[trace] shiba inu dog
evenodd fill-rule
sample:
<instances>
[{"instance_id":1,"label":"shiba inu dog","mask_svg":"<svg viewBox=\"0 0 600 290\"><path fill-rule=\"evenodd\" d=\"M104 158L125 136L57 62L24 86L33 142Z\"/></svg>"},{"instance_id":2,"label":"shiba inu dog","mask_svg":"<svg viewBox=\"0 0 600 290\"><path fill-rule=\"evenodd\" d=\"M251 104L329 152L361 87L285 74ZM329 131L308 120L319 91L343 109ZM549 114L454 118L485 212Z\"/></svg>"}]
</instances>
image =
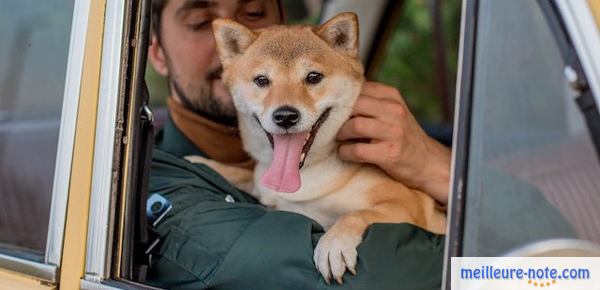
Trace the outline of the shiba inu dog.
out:
<instances>
[{"instance_id":1,"label":"shiba inu dog","mask_svg":"<svg viewBox=\"0 0 600 290\"><path fill-rule=\"evenodd\" d=\"M217 50L224 68L222 78L233 97L244 147L257 162L254 172L254 188L252 192L263 204L279 209L300 213L315 219L328 230L315 248L314 261L317 269L328 283L332 277L340 284L346 269L355 274L358 246L367 227L374 223L410 223L435 233L445 233L445 215L429 195L409 188L392 178L375 166L344 162L337 157L335 136L343 124L351 115L353 105L359 94L364 81L363 67L358 57L358 20L354 13L342 13L321 26L276 26L258 30L251 30L231 20L221 19L213 21ZM227 176L227 168L216 169ZM240 175L234 169L231 174Z\"/></svg>"}]
</instances>

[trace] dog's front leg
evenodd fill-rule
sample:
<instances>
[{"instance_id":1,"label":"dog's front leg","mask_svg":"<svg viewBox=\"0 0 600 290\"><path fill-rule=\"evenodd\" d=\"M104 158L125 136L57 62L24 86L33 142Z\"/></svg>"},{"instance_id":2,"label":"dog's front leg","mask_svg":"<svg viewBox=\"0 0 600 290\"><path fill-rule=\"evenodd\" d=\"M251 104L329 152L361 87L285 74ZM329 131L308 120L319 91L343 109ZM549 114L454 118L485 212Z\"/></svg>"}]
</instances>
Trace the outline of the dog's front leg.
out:
<instances>
[{"instance_id":1,"label":"dog's front leg","mask_svg":"<svg viewBox=\"0 0 600 290\"><path fill-rule=\"evenodd\" d=\"M376 210L362 210L349 213L339 218L334 224L320 239L315 249L314 256L314 260L315 266L329 285L332 277L341 285L343 282L342 277L347 268L352 274L356 274L357 248L361 241L364 232L368 226L374 222L382 219L382 215Z\"/></svg>"},{"instance_id":2,"label":"dog's front leg","mask_svg":"<svg viewBox=\"0 0 600 290\"><path fill-rule=\"evenodd\" d=\"M411 214L398 200L392 199L385 202L381 202L374 206L372 206L368 209L355 211L348 213L339 218L327 232L320 239L315 249L314 256L314 262L318 270L329 285L332 276L339 284L342 284L342 277L345 272L346 268L353 274L356 274L357 252L356 248L362 240L364 233L368 226L374 223L392 223L413 222Z\"/></svg>"}]
</instances>

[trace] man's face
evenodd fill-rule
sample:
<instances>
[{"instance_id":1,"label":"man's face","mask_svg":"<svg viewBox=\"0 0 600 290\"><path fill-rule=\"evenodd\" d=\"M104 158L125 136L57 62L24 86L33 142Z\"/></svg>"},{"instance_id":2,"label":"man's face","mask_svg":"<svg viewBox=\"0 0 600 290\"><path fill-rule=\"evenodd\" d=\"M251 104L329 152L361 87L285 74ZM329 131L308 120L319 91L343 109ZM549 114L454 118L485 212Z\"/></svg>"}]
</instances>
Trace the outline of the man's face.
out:
<instances>
[{"instance_id":1,"label":"man's face","mask_svg":"<svg viewBox=\"0 0 600 290\"><path fill-rule=\"evenodd\" d=\"M189 109L224 123L231 124L235 119L236 114L232 99L221 80L221 65L215 49L215 44L211 27L212 20L218 18L229 18L254 29L280 23L281 19L277 0L169 0L165 6L161 18L161 31L153 37L153 41L149 51L150 61L159 73L168 77L172 96ZM156 35L160 35L160 41L157 41Z\"/></svg>"}]
</instances>

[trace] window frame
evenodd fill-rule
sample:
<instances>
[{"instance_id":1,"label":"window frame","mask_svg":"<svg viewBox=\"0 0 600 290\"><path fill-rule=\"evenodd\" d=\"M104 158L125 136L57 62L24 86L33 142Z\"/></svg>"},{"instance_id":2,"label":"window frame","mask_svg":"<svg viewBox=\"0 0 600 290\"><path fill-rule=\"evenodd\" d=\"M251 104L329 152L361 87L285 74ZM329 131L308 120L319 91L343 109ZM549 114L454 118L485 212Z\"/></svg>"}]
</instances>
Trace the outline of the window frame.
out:
<instances>
[{"instance_id":1,"label":"window frame","mask_svg":"<svg viewBox=\"0 0 600 290\"><path fill-rule=\"evenodd\" d=\"M597 105L600 105L600 55L596 52L600 51L600 28L595 23L595 15L591 13L593 8L588 1L584 0L567 1L563 0L553 0L554 5L558 15L556 15L561 24L562 28L569 38L570 48L573 54L577 56L580 63L581 73L584 74L587 83Z\"/></svg>"},{"instance_id":2,"label":"window frame","mask_svg":"<svg viewBox=\"0 0 600 290\"><path fill-rule=\"evenodd\" d=\"M71 174L71 166L75 141L75 136L78 106L83 67L85 46L90 6L90 0L75 0L73 7L67 65L63 94L63 100L55 166L47 238L43 262L37 262L18 257L0 253L0 270L8 270L22 274L50 283L58 283L58 273L61 262L66 216L67 201Z\"/></svg>"},{"instance_id":3,"label":"window frame","mask_svg":"<svg viewBox=\"0 0 600 290\"><path fill-rule=\"evenodd\" d=\"M122 142L116 141L123 136L117 132L122 130L122 124L117 124L118 107L122 105L122 93L121 89L122 69L124 65L122 58L125 53L123 47L124 39L126 6L125 1L109 0L106 2L105 23L102 47L102 60L100 76L100 85L98 105L99 111L97 117L94 150L92 184L90 202L96 206L90 207L88 226L86 250L85 279L93 281L99 281L109 276L112 253L111 242L114 232L113 228L115 207L115 189L117 177L113 176L113 166L118 160L118 152L114 149Z\"/></svg>"},{"instance_id":4,"label":"window frame","mask_svg":"<svg viewBox=\"0 0 600 290\"><path fill-rule=\"evenodd\" d=\"M106 0L105 26L104 30L97 123L94 156L94 167L90 200L96 207L90 207L87 237L85 275L80 281L80 289L157 289L132 281L132 268L140 257L140 246L145 244L140 242L140 226L136 226L141 201L145 219L145 201L144 186L146 178L145 173L149 171L150 156L139 153L148 144L141 137L140 132L151 125L153 117L147 105L148 101L145 85L144 74L150 27L150 11L151 1L141 0L132 1ZM145 225L141 225L145 233Z\"/></svg>"},{"instance_id":5,"label":"window frame","mask_svg":"<svg viewBox=\"0 0 600 290\"><path fill-rule=\"evenodd\" d=\"M466 190L468 167L474 79L476 42L479 7L479 0L463 0L457 84L456 95L457 99L455 110L454 137L452 155L451 182L449 200L448 234L446 241L443 274L442 289L450 290L451 273L450 268L451 257L462 257L463 240L465 217L465 207L468 197ZM581 90L578 95L591 94L596 105L600 104L600 56L591 52L600 50L600 37L588 4L585 0L573 1L551 0L553 1L539 0L537 2L544 14L549 27L558 45L566 65L572 68L576 73L576 83L572 85ZM577 87L580 83L586 86ZM600 158L600 151L596 148L598 153ZM598 115L598 106L595 111ZM586 124L589 132L590 127Z\"/></svg>"},{"instance_id":6,"label":"window frame","mask_svg":"<svg viewBox=\"0 0 600 290\"><path fill-rule=\"evenodd\" d=\"M464 226L465 191L469 143L467 138L470 134L470 111L472 104L473 75L475 55L476 31L478 17L478 0L464 0L462 5L461 26L457 72L456 93L451 164L450 190L448 200L447 239L446 237L442 281L442 289L450 289L451 272L450 271L451 257L462 256L462 234Z\"/></svg>"}]
</instances>

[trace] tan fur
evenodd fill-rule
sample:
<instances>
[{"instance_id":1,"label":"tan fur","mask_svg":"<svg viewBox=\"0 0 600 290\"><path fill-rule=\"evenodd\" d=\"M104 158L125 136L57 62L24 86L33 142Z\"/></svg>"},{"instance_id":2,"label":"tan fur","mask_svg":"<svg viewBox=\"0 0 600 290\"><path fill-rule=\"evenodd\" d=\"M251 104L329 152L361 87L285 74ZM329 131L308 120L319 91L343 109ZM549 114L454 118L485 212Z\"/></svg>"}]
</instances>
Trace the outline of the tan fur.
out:
<instances>
[{"instance_id":1,"label":"tan fur","mask_svg":"<svg viewBox=\"0 0 600 290\"><path fill-rule=\"evenodd\" d=\"M364 80L362 65L358 58L358 25L356 16L350 12L335 17L320 27L302 26L280 26L252 31L230 20L215 20L213 24L218 51L224 66L223 79L231 92L237 109L241 135L246 149L258 162L254 172L254 194L263 203L281 210L287 210L304 214L316 220L328 230L316 246L314 260L317 267L327 282L332 277L340 283L347 267L354 274L357 254L356 249L366 228L373 223L410 223L435 233L441 234L445 233L446 217L429 195L409 188L391 178L375 166L343 162L337 157L335 136L339 129L349 117ZM329 118L322 124L300 172L302 185L299 191L291 194L276 192L260 184L260 178L268 167L272 158L272 149L264 131L276 134L304 132L310 129L324 109L332 107ZM282 105L292 105L303 114L300 123L288 131L283 132L269 120L273 110ZM326 77L318 85L306 84L304 78L310 71L318 71ZM266 75L272 80L267 88L260 88L252 82L257 75Z\"/></svg>"}]
</instances>

